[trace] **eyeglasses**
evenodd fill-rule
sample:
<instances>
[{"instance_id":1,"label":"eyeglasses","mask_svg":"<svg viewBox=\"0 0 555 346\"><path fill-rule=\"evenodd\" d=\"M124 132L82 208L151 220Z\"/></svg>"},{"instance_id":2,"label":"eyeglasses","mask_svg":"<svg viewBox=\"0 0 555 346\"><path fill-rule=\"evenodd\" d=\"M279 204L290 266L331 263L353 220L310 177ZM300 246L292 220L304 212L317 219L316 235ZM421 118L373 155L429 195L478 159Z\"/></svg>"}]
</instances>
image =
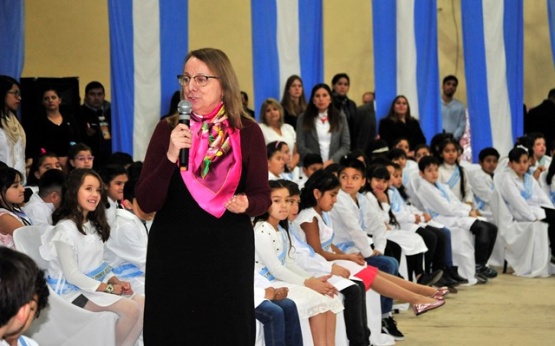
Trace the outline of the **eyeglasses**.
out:
<instances>
[{"instance_id":1,"label":"eyeglasses","mask_svg":"<svg viewBox=\"0 0 555 346\"><path fill-rule=\"evenodd\" d=\"M77 156L75 159L79 161L92 161L94 160L94 156Z\"/></svg>"},{"instance_id":2,"label":"eyeglasses","mask_svg":"<svg viewBox=\"0 0 555 346\"><path fill-rule=\"evenodd\" d=\"M210 78L217 79L220 77L214 76L198 75L194 76L182 75L178 75L177 78L180 85L184 87L189 85L189 84L193 79L195 81L196 85L201 87L207 85Z\"/></svg>"},{"instance_id":3,"label":"eyeglasses","mask_svg":"<svg viewBox=\"0 0 555 346\"><path fill-rule=\"evenodd\" d=\"M19 90L12 90L7 92L8 94L12 94L15 95L13 96L17 98L21 97L21 91Z\"/></svg>"}]
</instances>

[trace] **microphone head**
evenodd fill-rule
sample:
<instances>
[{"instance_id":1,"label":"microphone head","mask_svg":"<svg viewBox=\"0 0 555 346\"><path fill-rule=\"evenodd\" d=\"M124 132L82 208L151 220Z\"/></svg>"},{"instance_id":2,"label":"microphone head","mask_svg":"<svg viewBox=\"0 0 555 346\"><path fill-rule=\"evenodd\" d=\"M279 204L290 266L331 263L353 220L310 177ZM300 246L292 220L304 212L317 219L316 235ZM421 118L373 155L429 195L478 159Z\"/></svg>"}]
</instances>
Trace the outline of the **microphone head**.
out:
<instances>
[{"instance_id":1,"label":"microphone head","mask_svg":"<svg viewBox=\"0 0 555 346\"><path fill-rule=\"evenodd\" d=\"M187 100L181 100L178 105L178 113L181 114L191 114L192 108L192 107L191 103Z\"/></svg>"}]
</instances>

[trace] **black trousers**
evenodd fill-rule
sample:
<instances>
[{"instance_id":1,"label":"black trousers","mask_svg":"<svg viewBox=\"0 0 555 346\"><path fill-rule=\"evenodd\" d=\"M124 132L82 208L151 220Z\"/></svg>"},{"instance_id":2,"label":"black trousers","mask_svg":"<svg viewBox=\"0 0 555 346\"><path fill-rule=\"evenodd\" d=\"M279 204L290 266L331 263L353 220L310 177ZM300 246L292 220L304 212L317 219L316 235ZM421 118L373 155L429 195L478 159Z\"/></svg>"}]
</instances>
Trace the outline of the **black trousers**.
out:
<instances>
[{"instance_id":1,"label":"black trousers","mask_svg":"<svg viewBox=\"0 0 555 346\"><path fill-rule=\"evenodd\" d=\"M476 265L486 265L487 262L493 250L495 243L498 229L494 224L480 220L476 220L471 226L470 230L475 236L475 259Z\"/></svg>"},{"instance_id":2,"label":"black trousers","mask_svg":"<svg viewBox=\"0 0 555 346\"><path fill-rule=\"evenodd\" d=\"M542 220L540 220L548 224L548 234L550 242L551 253L555 256L555 210L550 208L544 208L542 207L544 210L546 214L546 218Z\"/></svg>"},{"instance_id":3,"label":"black trousers","mask_svg":"<svg viewBox=\"0 0 555 346\"><path fill-rule=\"evenodd\" d=\"M366 290L363 282L353 280L354 284L340 291L344 296L344 316L347 336L350 346L367 346L370 342L370 330L368 326L366 304Z\"/></svg>"},{"instance_id":4,"label":"black trousers","mask_svg":"<svg viewBox=\"0 0 555 346\"><path fill-rule=\"evenodd\" d=\"M408 278L409 281L413 281L413 273L417 276L421 275L424 271L422 263L423 261L423 253L419 253L411 256L406 255ZM385 251L384 255L388 256L393 257L400 263L402 251L401 247L397 243L387 240Z\"/></svg>"},{"instance_id":5,"label":"black trousers","mask_svg":"<svg viewBox=\"0 0 555 346\"><path fill-rule=\"evenodd\" d=\"M440 229L429 226L424 227L426 228L420 228L415 232L422 237L428 249L428 251L424 255L424 259L425 263L424 272L429 273L438 270L443 270L445 266L445 241L446 243L445 235Z\"/></svg>"}]
</instances>

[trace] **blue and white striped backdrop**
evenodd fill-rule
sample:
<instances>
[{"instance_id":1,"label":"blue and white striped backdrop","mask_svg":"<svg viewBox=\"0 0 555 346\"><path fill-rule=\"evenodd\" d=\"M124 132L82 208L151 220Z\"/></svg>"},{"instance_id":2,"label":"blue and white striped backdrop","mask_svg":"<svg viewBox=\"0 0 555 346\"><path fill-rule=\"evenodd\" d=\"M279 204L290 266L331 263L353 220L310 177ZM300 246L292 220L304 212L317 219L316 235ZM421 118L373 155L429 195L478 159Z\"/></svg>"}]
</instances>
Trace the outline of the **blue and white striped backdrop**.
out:
<instances>
[{"instance_id":1,"label":"blue and white striped backdrop","mask_svg":"<svg viewBox=\"0 0 555 346\"><path fill-rule=\"evenodd\" d=\"M175 77L182 68L183 58L188 50L188 0L108 0L110 35L114 149L129 152L137 159L143 159L151 133L161 114L166 114L172 93L179 89ZM464 48L469 112L471 117L474 154L482 147L492 145L505 152L510 148L515 136L522 133L523 75L523 25L522 0L462 0L461 5L463 20ZM402 0L390 1L372 0L375 76L378 105L378 117L383 117L396 94L404 94L408 97L413 113L418 116L428 139L442 128L439 103L441 81L438 74L437 31L437 0ZM307 94L315 83L324 81L323 33L323 0L259 1L251 0L252 47L255 111L266 97L280 98L285 80L290 74L300 74L304 81ZM16 7L19 12L7 18L15 19L12 24L2 20L2 33L8 32L20 43L9 57L0 61L0 68L6 73L18 76L23 65L23 45L24 39L23 6ZM551 14L555 10L555 0L547 0ZM554 31L554 14L550 15L550 29ZM10 7L11 1L1 0L0 5ZM2 16L7 13L2 6ZM6 66L15 66L8 71Z\"/></svg>"},{"instance_id":2,"label":"blue and white striped backdrop","mask_svg":"<svg viewBox=\"0 0 555 346\"><path fill-rule=\"evenodd\" d=\"M172 94L179 89L176 76L182 69L183 59L188 50L188 0L144 0L140 1L124 0L109 0L110 45L111 57L112 113L117 115L113 117L113 150L133 153L134 158L143 160L152 133L161 115L167 113Z\"/></svg>"},{"instance_id":3,"label":"blue and white striped backdrop","mask_svg":"<svg viewBox=\"0 0 555 346\"><path fill-rule=\"evenodd\" d=\"M548 14L548 19L550 35L551 50L553 58L554 66L555 64L555 0L547 0Z\"/></svg>"},{"instance_id":4,"label":"blue and white striped backdrop","mask_svg":"<svg viewBox=\"0 0 555 346\"><path fill-rule=\"evenodd\" d=\"M428 141L437 133L442 130L440 107L440 83L438 63L437 38L437 4L435 0L401 0L391 1L373 0L373 19L375 76L377 107L377 117L381 118L386 115L393 100L398 95L406 95L411 109L411 114L420 120L422 129Z\"/></svg>"},{"instance_id":5,"label":"blue and white striped backdrop","mask_svg":"<svg viewBox=\"0 0 555 346\"><path fill-rule=\"evenodd\" d=\"M289 76L296 74L301 76L308 97L312 86L323 81L324 62L323 47L322 0L269 0L265 1L251 0L253 59L253 69L255 110L257 114L264 99L271 97L280 100L286 80Z\"/></svg>"},{"instance_id":6,"label":"blue and white striped backdrop","mask_svg":"<svg viewBox=\"0 0 555 346\"><path fill-rule=\"evenodd\" d=\"M496 147L503 156L512 148L515 138L523 133L523 0L463 0L461 4L465 70L467 85L468 110L471 123L473 153L475 162L480 149L490 146Z\"/></svg>"}]
</instances>

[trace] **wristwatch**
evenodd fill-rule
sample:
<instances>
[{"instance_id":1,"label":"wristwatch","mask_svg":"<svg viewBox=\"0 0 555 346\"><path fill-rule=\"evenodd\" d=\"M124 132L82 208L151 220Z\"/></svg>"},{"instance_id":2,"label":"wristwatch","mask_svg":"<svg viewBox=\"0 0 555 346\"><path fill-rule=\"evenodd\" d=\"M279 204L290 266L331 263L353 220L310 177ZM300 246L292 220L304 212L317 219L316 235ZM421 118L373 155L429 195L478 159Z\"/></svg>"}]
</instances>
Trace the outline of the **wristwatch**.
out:
<instances>
[{"instance_id":1,"label":"wristwatch","mask_svg":"<svg viewBox=\"0 0 555 346\"><path fill-rule=\"evenodd\" d=\"M107 293L113 293L114 289L114 286L111 284L107 284L105 290L103 290Z\"/></svg>"}]
</instances>

